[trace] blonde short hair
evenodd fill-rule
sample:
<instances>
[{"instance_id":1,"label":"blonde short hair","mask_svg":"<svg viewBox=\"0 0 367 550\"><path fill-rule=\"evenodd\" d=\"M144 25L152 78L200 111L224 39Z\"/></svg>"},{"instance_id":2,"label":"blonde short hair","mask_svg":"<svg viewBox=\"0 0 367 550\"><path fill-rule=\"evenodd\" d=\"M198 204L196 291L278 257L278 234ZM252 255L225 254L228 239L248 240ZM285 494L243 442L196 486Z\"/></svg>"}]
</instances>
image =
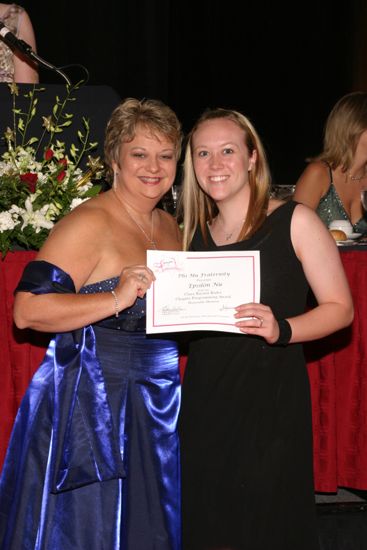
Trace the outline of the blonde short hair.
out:
<instances>
[{"instance_id":1,"label":"blonde short hair","mask_svg":"<svg viewBox=\"0 0 367 550\"><path fill-rule=\"evenodd\" d=\"M104 148L104 159L107 172L107 179L112 182L113 176L112 162L118 162L121 143L130 141L134 139L138 125L142 125L155 135L160 134L166 137L174 146L177 160L180 155L182 138L181 125L176 115L171 108L159 100L149 99L140 100L133 98L127 98L120 103L114 110L107 124L105 135Z\"/></svg>"}]
</instances>

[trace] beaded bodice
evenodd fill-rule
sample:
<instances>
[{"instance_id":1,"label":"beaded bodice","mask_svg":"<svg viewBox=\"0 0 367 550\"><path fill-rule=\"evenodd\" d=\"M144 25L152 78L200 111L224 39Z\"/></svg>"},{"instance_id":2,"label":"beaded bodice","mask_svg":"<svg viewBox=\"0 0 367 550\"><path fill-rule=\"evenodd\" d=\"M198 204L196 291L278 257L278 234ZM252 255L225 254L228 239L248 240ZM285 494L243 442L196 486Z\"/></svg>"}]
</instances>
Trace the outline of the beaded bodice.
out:
<instances>
[{"instance_id":1,"label":"beaded bodice","mask_svg":"<svg viewBox=\"0 0 367 550\"><path fill-rule=\"evenodd\" d=\"M113 315L96 323L96 325L108 328L130 332L144 332L146 327L146 302L145 298L137 298L137 299L133 306L120 312L118 318ZM114 289L119 281L119 277L112 277L112 278L97 282L92 284L86 285L79 290L80 294L92 294L102 292L108 292ZM113 305L113 299L111 294L111 310Z\"/></svg>"},{"instance_id":2,"label":"beaded bodice","mask_svg":"<svg viewBox=\"0 0 367 550\"><path fill-rule=\"evenodd\" d=\"M332 220L342 219L350 221L342 202L334 186L333 182L331 182L327 193L322 197L316 210L319 216L326 226L328 227ZM353 231L359 233L363 233L367 232L367 221L366 217L363 217L353 225Z\"/></svg>"}]
</instances>

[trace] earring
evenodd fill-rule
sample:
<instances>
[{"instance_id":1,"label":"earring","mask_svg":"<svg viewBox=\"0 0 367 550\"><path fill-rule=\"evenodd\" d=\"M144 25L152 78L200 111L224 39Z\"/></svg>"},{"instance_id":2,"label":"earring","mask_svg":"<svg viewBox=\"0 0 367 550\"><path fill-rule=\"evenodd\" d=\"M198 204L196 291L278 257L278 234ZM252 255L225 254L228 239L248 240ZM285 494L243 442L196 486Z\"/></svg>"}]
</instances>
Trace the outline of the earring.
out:
<instances>
[{"instance_id":1,"label":"earring","mask_svg":"<svg viewBox=\"0 0 367 550\"><path fill-rule=\"evenodd\" d=\"M114 172L113 184L113 188L116 188L117 184L116 179L118 175L118 172Z\"/></svg>"}]
</instances>

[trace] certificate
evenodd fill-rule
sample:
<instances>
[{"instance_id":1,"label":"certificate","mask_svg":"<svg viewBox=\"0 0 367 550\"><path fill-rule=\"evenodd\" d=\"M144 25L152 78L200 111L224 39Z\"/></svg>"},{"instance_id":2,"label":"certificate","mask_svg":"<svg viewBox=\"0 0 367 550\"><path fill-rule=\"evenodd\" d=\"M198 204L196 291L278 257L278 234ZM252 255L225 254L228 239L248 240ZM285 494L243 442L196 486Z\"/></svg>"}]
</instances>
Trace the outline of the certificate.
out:
<instances>
[{"instance_id":1,"label":"certificate","mask_svg":"<svg viewBox=\"0 0 367 550\"><path fill-rule=\"evenodd\" d=\"M236 306L247 303L260 301L260 251L186 252L147 250L147 265L154 272L156 279L147 292L147 333L160 333L199 330L210 330L240 333L239 329L233 324L238 320L234 318Z\"/></svg>"}]
</instances>

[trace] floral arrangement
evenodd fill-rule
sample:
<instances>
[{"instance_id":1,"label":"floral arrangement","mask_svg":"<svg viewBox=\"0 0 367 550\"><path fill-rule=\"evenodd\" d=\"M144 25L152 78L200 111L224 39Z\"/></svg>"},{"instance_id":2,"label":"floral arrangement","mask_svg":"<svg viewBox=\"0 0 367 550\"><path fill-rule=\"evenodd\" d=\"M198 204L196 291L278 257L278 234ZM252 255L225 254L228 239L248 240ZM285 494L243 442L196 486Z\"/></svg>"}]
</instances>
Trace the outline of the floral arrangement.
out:
<instances>
[{"instance_id":1,"label":"floral arrangement","mask_svg":"<svg viewBox=\"0 0 367 550\"><path fill-rule=\"evenodd\" d=\"M77 131L78 146L73 143L67 151L64 143L58 138L64 129L73 123L73 114L66 112L68 103L75 100L73 93L81 85L67 86L64 100L56 97L52 112L48 117L42 117L40 137L28 137L29 126L37 111L38 95L46 88L35 87L23 96L30 102L26 113L16 106L16 98L19 94L19 87L13 82L9 87L13 100L13 129L7 128L4 134L6 145L6 151L0 158L0 250L3 259L9 251L21 248L39 250L55 223L79 204L100 192L102 186L96 183L103 175L103 166L99 158L93 158L88 153L97 147L97 143L90 142L90 130L89 121L83 117L83 128ZM80 167L87 154L87 159L85 172Z\"/></svg>"}]
</instances>

